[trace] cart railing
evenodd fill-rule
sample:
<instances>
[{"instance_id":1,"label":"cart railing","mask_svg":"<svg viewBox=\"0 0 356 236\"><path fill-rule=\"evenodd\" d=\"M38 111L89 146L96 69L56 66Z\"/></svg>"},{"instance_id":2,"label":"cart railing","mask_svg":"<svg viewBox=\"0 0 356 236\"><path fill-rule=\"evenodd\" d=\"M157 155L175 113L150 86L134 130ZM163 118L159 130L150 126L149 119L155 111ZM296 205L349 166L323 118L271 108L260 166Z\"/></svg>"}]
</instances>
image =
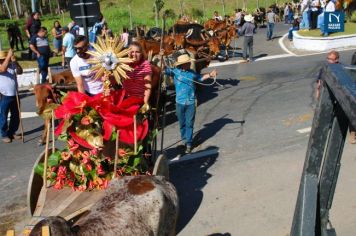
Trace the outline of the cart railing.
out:
<instances>
[{"instance_id":1,"label":"cart railing","mask_svg":"<svg viewBox=\"0 0 356 236\"><path fill-rule=\"evenodd\" d=\"M320 72L320 78L322 81L321 94L315 112L305 161L298 194L291 231L291 236L317 235L328 236L336 234L329 221L329 211L331 208L340 168L340 163L348 128L350 126L356 128L356 76L355 72L350 72L356 67L346 67L340 64L330 64L323 66Z\"/></svg>"}]
</instances>

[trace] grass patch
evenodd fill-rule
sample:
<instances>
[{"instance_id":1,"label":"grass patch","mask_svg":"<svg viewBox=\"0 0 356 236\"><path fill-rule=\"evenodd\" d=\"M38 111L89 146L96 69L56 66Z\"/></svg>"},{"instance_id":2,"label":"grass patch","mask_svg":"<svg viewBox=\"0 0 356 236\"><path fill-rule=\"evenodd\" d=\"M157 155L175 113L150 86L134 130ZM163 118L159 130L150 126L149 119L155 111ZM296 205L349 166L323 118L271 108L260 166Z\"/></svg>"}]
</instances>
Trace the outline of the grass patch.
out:
<instances>
[{"instance_id":1,"label":"grass patch","mask_svg":"<svg viewBox=\"0 0 356 236\"><path fill-rule=\"evenodd\" d=\"M345 31L343 32L338 32L329 34L329 37L345 36L346 35L356 34L356 23L352 22L346 22L345 25ZM321 31L318 29L314 29L316 30L302 31L303 30L298 31L298 34L305 37L321 37Z\"/></svg>"},{"instance_id":2,"label":"grass patch","mask_svg":"<svg viewBox=\"0 0 356 236\"><path fill-rule=\"evenodd\" d=\"M133 0L129 1L125 0L100 0L100 9L106 19L109 26L115 34L120 34L123 27L130 27L129 16L129 12L127 2L131 2L133 26L144 25L151 27L155 26L154 12L153 9L154 0ZM5 19L0 21L0 28L5 30L0 30L0 37L4 49L9 49L9 44L7 37L6 27L11 23L17 22L22 33L24 41L24 46L28 48L28 42L24 30L24 26L26 19L14 20ZM45 26L49 32L48 34L51 48L53 48L52 39L50 32L53 26L54 20L59 20L62 26L67 25L71 20L68 11L63 15L47 15L41 17L42 26ZM214 11L217 10L223 16L223 9L220 1L214 0L204 0L205 8L204 16L194 19L201 23L212 17ZM195 8L203 11L202 0L185 0L183 3L183 8L184 14L191 15ZM161 12L168 9L175 13L176 17L181 14L180 1L165 1L165 5ZM244 1L235 1L225 1L225 14L230 15L234 14L234 8L242 8ZM24 68L35 67L37 66L36 61L20 61L20 63ZM247 1L247 8L249 12L253 12L257 7L257 1ZM263 1L260 1L260 7L265 7L275 3L275 0L267 0ZM168 18L165 26L168 28L173 25L176 20ZM54 64L60 62L60 57L56 57L51 59L49 63ZM17 57L20 58L20 52L16 52ZM160 28L162 22L160 18L159 20Z\"/></svg>"}]
</instances>

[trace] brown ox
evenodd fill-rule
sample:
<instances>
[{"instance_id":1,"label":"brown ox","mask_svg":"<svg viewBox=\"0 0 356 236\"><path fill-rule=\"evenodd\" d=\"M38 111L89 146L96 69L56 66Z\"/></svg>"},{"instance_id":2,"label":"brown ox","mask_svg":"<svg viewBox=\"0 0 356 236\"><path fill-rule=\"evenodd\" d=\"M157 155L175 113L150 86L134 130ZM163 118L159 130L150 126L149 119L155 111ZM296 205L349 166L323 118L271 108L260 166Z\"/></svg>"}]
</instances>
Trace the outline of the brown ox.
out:
<instances>
[{"instance_id":1,"label":"brown ox","mask_svg":"<svg viewBox=\"0 0 356 236\"><path fill-rule=\"evenodd\" d=\"M186 39L185 42L186 47L185 48L189 51L194 53L196 52L197 53L207 48L209 49L209 55L211 55L214 57L215 57L219 54L220 50L220 42L218 38L216 37L210 37L209 39L205 40L200 40Z\"/></svg>"},{"instance_id":2,"label":"brown ox","mask_svg":"<svg viewBox=\"0 0 356 236\"><path fill-rule=\"evenodd\" d=\"M145 53L145 57L147 60L147 56L152 50L152 56L159 54L160 50L160 42L154 40L138 39L139 43L141 44L143 49ZM168 55L172 53L174 49L174 46L172 45L163 43L163 48L165 52L165 55Z\"/></svg>"},{"instance_id":3,"label":"brown ox","mask_svg":"<svg viewBox=\"0 0 356 236\"><path fill-rule=\"evenodd\" d=\"M204 28L207 30L213 30L214 32L220 30L225 29L227 27L227 23L226 19L222 21L217 21L214 19L210 19L204 23Z\"/></svg>"},{"instance_id":4,"label":"brown ox","mask_svg":"<svg viewBox=\"0 0 356 236\"><path fill-rule=\"evenodd\" d=\"M225 53L227 59L228 57L228 50L230 46L231 42L232 39L236 39L238 37L237 34L236 29L234 25L230 25L232 26L228 26L227 29L217 31L216 34L219 40L221 45L224 45L225 49Z\"/></svg>"},{"instance_id":5,"label":"brown ox","mask_svg":"<svg viewBox=\"0 0 356 236\"><path fill-rule=\"evenodd\" d=\"M175 230L179 207L177 193L175 187L161 176L127 176L117 180L112 180L103 198L94 204L89 211L80 218L72 225L64 219L60 217L50 217L43 220L36 224L31 232L30 236L41 236L42 226L49 226L51 236L104 236L108 235L123 236L141 236L145 235L158 236L171 236L176 235Z\"/></svg>"},{"instance_id":6,"label":"brown ox","mask_svg":"<svg viewBox=\"0 0 356 236\"><path fill-rule=\"evenodd\" d=\"M65 71L52 75L52 80L55 84L54 85L48 84L39 84L34 86L34 91L37 109L38 109L37 113L44 118L45 122L44 123L44 130L38 144L41 145L45 143L47 131L50 123L50 119L48 119L48 115L45 115L44 112L48 104L53 103L58 103L59 97L59 92L56 88L56 85L70 85L70 84L74 85L75 80L70 70L65 70Z\"/></svg>"}]
</instances>

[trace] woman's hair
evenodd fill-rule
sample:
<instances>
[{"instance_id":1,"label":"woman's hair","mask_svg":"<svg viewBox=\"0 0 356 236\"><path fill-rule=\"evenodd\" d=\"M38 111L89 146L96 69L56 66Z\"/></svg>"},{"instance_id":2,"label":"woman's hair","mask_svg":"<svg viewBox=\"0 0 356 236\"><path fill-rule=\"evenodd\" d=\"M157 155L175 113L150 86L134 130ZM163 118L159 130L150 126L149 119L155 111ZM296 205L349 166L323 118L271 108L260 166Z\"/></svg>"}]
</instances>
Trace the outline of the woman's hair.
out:
<instances>
[{"instance_id":1,"label":"woman's hair","mask_svg":"<svg viewBox=\"0 0 356 236\"><path fill-rule=\"evenodd\" d=\"M129 47L134 46L138 47L140 52L141 52L142 56L142 61L145 57L146 59L146 53L143 49L142 45L138 42L137 41L133 41L129 46Z\"/></svg>"},{"instance_id":2,"label":"woman's hair","mask_svg":"<svg viewBox=\"0 0 356 236\"><path fill-rule=\"evenodd\" d=\"M58 27L61 27L61 25L59 21L57 19L55 22L54 20L53 26L56 27L56 23L58 23Z\"/></svg>"}]
</instances>

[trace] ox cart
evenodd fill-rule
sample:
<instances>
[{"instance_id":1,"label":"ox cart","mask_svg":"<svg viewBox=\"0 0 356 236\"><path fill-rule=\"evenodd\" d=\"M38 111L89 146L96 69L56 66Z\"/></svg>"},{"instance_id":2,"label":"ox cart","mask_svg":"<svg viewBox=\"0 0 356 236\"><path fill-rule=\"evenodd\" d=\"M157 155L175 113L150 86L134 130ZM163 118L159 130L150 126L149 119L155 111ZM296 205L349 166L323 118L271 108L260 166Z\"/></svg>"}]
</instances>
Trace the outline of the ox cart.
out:
<instances>
[{"instance_id":1,"label":"ox cart","mask_svg":"<svg viewBox=\"0 0 356 236\"><path fill-rule=\"evenodd\" d=\"M45 167L43 168L46 170L52 156L56 154L59 150L53 146L49 148L49 139L50 133L48 128L46 147L44 151L40 154L35 163L29 181L27 193L27 200L28 212L31 218L24 230L24 235L28 235L36 223L49 216L61 216L71 224L73 224L99 200L104 196L106 190L100 189L94 189L90 191L73 191L73 189L69 187L64 187L60 190L56 189L55 184L48 181L48 172L44 171L42 176L36 173L36 169L40 163L44 163ZM168 168L168 164L164 155L156 150L156 141L148 145L147 151L149 151L149 166L150 174L158 176L158 175L168 177L169 173ZM111 153L112 157L116 159L118 158L118 143L116 143L111 141L106 143L105 148L107 153ZM115 173L118 171L116 165L114 168ZM116 176L112 178L120 178L120 176ZM147 155L148 153L142 153L142 155Z\"/></svg>"}]
</instances>

